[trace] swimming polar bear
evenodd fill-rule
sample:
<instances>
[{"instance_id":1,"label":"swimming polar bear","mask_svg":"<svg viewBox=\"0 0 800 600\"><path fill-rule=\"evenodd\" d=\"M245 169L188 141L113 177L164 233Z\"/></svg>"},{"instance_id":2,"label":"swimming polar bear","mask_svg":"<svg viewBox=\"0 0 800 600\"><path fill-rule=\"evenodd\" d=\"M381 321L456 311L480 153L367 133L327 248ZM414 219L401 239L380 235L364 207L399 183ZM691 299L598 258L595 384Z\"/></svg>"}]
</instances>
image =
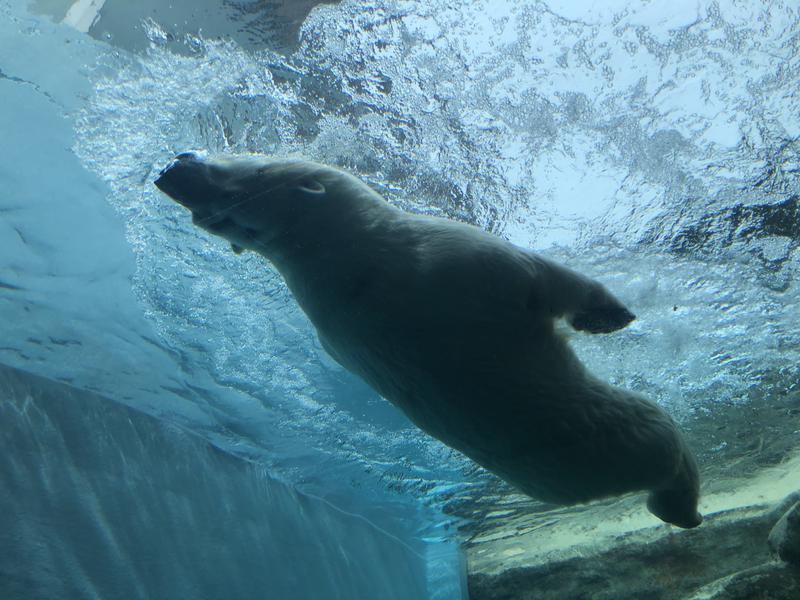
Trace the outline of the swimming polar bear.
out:
<instances>
[{"instance_id":1,"label":"swimming polar bear","mask_svg":"<svg viewBox=\"0 0 800 600\"><path fill-rule=\"evenodd\" d=\"M648 509L663 521L689 529L703 521L697 510L699 479L696 461L672 418L657 405L638 394L606 384L588 372L553 325L563 317L576 329L599 334L625 327L635 316L600 283L536 254L524 250L472 226L440 218L409 214L392 206L358 178L332 167L301 160L282 160L253 155L209 157L189 152L180 154L160 173L155 186L192 211L193 223L229 241L237 253L246 249L260 253L275 265L314 326L324 349L342 366L361 377L406 414L421 429L464 454L530 496L552 503L573 504L639 490L649 490Z\"/></svg>"}]
</instances>

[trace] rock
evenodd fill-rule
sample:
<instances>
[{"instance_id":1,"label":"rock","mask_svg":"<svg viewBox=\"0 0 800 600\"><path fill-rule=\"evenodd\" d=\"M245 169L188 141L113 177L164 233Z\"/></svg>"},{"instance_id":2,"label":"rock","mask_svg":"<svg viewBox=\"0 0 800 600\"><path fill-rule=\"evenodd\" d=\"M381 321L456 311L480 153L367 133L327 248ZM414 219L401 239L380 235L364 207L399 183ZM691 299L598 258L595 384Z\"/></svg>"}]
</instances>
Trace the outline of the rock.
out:
<instances>
[{"instance_id":1,"label":"rock","mask_svg":"<svg viewBox=\"0 0 800 600\"><path fill-rule=\"evenodd\" d=\"M800 581L797 570L790 566L777 562L763 564L753 568L738 572L709 584L698 590L690 596L691 600L796 600L800 597Z\"/></svg>"},{"instance_id":2,"label":"rock","mask_svg":"<svg viewBox=\"0 0 800 600\"><path fill-rule=\"evenodd\" d=\"M711 511L705 523L697 529L677 532L662 527L632 532L614 537L598 538L598 546L585 545L575 552L571 547L567 552L550 541L550 554L528 562L520 548L542 542L544 528L492 542L491 553L483 554L470 549L469 598L475 600L673 600L800 600L800 567L775 559L766 541L776 523L785 517L787 532L790 528L789 514L800 515L800 493L794 492L776 505L752 505L716 512ZM794 532L799 518L793 517Z\"/></svg>"},{"instance_id":3,"label":"rock","mask_svg":"<svg viewBox=\"0 0 800 600\"><path fill-rule=\"evenodd\" d=\"M782 560L795 566L800 566L800 502L795 502L778 521L772 529L768 538L769 545L772 551L779 556Z\"/></svg>"}]
</instances>

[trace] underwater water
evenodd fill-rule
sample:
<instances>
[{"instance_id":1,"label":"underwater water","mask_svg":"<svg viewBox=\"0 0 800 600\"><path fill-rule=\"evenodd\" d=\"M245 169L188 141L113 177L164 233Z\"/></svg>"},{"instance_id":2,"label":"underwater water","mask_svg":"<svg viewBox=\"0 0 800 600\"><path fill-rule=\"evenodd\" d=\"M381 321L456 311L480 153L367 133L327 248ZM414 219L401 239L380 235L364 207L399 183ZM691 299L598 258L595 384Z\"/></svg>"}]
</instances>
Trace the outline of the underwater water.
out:
<instances>
[{"instance_id":1,"label":"underwater water","mask_svg":"<svg viewBox=\"0 0 800 600\"><path fill-rule=\"evenodd\" d=\"M337 3L173 2L169 9L107 0L94 23L63 23L68 2L0 0L0 315L0 363L107 397L196 435L218 448L258 465L283 484L358 516L456 565L458 543L492 565L511 566L569 538L596 537L598 523L614 523L607 535L658 524L641 509L642 497L569 508L548 506L525 497L463 456L417 430L402 414L328 357L275 269L252 252L236 256L228 245L193 226L187 212L161 195L151 183L172 156L187 149L303 156L352 170L398 207L473 223L520 246L547 254L604 283L638 315L630 327L608 336L572 335L571 343L590 370L617 385L640 391L663 406L680 423L701 465L703 513L785 495L800 478L790 459L800 444L800 293L797 280L800 263L800 13L795 2L638 2L344 0ZM455 567L427 588L455 598L462 588ZM536 533L536 540L504 554L496 544Z\"/></svg>"}]
</instances>

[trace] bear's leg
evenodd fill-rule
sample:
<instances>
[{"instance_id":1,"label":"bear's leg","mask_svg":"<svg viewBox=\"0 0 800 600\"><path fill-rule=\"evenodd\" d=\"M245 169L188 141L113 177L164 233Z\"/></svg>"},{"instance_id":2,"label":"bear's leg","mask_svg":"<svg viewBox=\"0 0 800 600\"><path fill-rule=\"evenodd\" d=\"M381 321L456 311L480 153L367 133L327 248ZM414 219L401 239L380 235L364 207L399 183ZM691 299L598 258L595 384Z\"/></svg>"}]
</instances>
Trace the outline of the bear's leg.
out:
<instances>
[{"instance_id":1,"label":"bear's leg","mask_svg":"<svg viewBox=\"0 0 800 600\"><path fill-rule=\"evenodd\" d=\"M607 333L623 328L635 319L635 315L629 310L601 284L568 268L548 260L542 259L550 281L550 295L551 309L556 317L566 317L571 325L577 330L592 333Z\"/></svg>"},{"instance_id":2,"label":"bear's leg","mask_svg":"<svg viewBox=\"0 0 800 600\"><path fill-rule=\"evenodd\" d=\"M585 331L591 333L609 333L623 328L635 319L635 315L625 307L621 305L619 306L609 306L591 307L585 310L573 314L569 321L573 328L580 331Z\"/></svg>"}]
</instances>

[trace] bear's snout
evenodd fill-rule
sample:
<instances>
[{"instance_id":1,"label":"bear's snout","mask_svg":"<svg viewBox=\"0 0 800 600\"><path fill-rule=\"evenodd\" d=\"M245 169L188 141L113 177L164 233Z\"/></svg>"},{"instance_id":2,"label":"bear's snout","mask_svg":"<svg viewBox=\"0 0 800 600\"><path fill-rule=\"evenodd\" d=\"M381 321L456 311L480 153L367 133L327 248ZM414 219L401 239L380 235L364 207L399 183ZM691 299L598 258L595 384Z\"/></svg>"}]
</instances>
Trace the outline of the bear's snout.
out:
<instances>
[{"instance_id":1,"label":"bear's snout","mask_svg":"<svg viewBox=\"0 0 800 600\"><path fill-rule=\"evenodd\" d=\"M188 208L192 209L194 204L202 201L203 186L199 184L204 180L199 175L204 171L204 153L189 151L177 154L160 172L154 183L160 190L177 202Z\"/></svg>"}]
</instances>

